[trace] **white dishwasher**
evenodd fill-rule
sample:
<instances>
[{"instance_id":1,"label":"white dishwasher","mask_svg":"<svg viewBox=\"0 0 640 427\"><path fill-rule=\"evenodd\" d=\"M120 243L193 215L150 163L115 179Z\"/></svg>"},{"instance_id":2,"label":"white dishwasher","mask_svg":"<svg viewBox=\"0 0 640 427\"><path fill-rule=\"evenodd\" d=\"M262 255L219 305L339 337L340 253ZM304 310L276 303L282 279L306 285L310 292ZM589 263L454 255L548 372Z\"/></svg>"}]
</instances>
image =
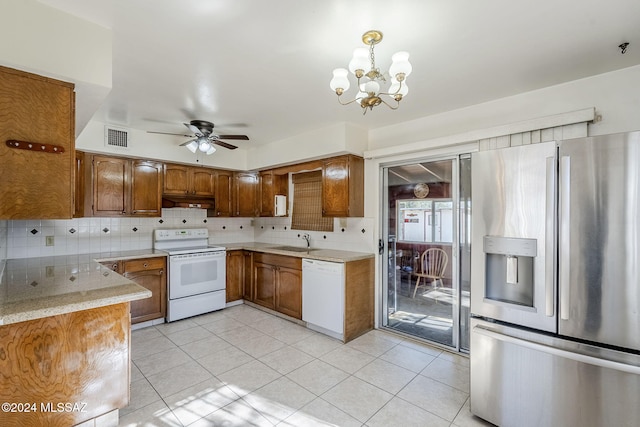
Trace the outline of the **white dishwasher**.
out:
<instances>
[{"instance_id":1,"label":"white dishwasher","mask_svg":"<svg viewBox=\"0 0 640 427\"><path fill-rule=\"evenodd\" d=\"M306 322L308 327L338 339L343 339L344 329L344 263L330 262L311 259L302 259L302 266L302 292L302 320Z\"/></svg>"}]
</instances>

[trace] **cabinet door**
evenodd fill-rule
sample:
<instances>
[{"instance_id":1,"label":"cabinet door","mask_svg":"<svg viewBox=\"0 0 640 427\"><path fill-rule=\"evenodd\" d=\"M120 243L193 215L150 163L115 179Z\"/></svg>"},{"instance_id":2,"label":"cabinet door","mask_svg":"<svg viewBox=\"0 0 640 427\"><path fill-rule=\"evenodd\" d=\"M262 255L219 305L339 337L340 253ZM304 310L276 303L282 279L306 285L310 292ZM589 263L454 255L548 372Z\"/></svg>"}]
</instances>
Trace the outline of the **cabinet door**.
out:
<instances>
[{"instance_id":1,"label":"cabinet door","mask_svg":"<svg viewBox=\"0 0 640 427\"><path fill-rule=\"evenodd\" d=\"M132 324L165 317L166 311L166 287L165 260L161 258L146 259L129 261L123 261L124 277L125 277L146 288L152 292L152 296L146 299L131 301L131 320Z\"/></svg>"},{"instance_id":2,"label":"cabinet door","mask_svg":"<svg viewBox=\"0 0 640 427\"><path fill-rule=\"evenodd\" d=\"M216 171L215 186L215 215L225 217L232 216L232 211L233 179L233 172L220 170Z\"/></svg>"},{"instance_id":3,"label":"cabinet door","mask_svg":"<svg viewBox=\"0 0 640 427\"><path fill-rule=\"evenodd\" d=\"M277 267L277 271L275 309L282 313L298 319L302 319L302 271L286 267Z\"/></svg>"},{"instance_id":4,"label":"cabinet door","mask_svg":"<svg viewBox=\"0 0 640 427\"><path fill-rule=\"evenodd\" d=\"M324 216L348 216L349 184L349 177L348 160L344 157L324 161L322 173L322 212Z\"/></svg>"},{"instance_id":5,"label":"cabinet door","mask_svg":"<svg viewBox=\"0 0 640 427\"><path fill-rule=\"evenodd\" d=\"M74 212L73 217L78 218L83 217L85 212L84 208L85 198L85 153L76 150L75 155L74 178L75 189L74 192Z\"/></svg>"},{"instance_id":6,"label":"cabinet door","mask_svg":"<svg viewBox=\"0 0 640 427\"><path fill-rule=\"evenodd\" d=\"M161 216L161 208L162 202L161 198L162 188L162 178L163 164L154 162L139 160L133 160L131 167L131 205L128 213L137 216Z\"/></svg>"},{"instance_id":7,"label":"cabinet door","mask_svg":"<svg viewBox=\"0 0 640 427\"><path fill-rule=\"evenodd\" d=\"M243 298L244 286L244 275L245 271L244 264L245 258L243 250L233 250L231 251L227 251L226 266L226 302L232 302Z\"/></svg>"},{"instance_id":8,"label":"cabinet door","mask_svg":"<svg viewBox=\"0 0 640 427\"><path fill-rule=\"evenodd\" d=\"M272 171L265 172L261 172L259 176L259 216L274 216L274 177Z\"/></svg>"},{"instance_id":9,"label":"cabinet door","mask_svg":"<svg viewBox=\"0 0 640 427\"><path fill-rule=\"evenodd\" d=\"M189 167L187 166L170 164L164 164L164 181L163 194L183 196L189 194Z\"/></svg>"},{"instance_id":10,"label":"cabinet door","mask_svg":"<svg viewBox=\"0 0 640 427\"><path fill-rule=\"evenodd\" d=\"M257 216L258 186L258 178L256 174L243 172L235 174L234 208L235 206L234 216L243 217L253 217Z\"/></svg>"},{"instance_id":11,"label":"cabinet door","mask_svg":"<svg viewBox=\"0 0 640 427\"><path fill-rule=\"evenodd\" d=\"M56 219L71 218L73 213L74 130L75 110L73 85L47 78L0 66L0 165L1 170L0 189L0 219ZM64 148L64 152L51 153L11 148L5 145L6 140L15 140L45 144L52 144Z\"/></svg>"},{"instance_id":12,"label":"cabinet door","mask_svg":"<svg viewBox=\"0 0 640 427\"><path fill-rule=\"evenodd\" d=\"M276 272L273 266L254 261L253 266L253 277L255 294L253 301L256 303L271 309L274 309L275 305L275 290Z\"/></svg>"},{"instance_id":13,"label":"cabinet door","mask_svg":"<svg viewBox=\"0 0 640 427\"><path fill-rule=\"evenodd\" d=\"M201 168L191 168L191 186L192 194L202 197L215 197L215 171L211 169Z\"/></svg>"},{"instance_id":14,"label":"cabinet door","mask_svg":"<svg viewBox=\"0 0 640 427\"><path fill-rule=\"evenodd\" d=\"M252 272L253 266L253 252L249 251L243 251L244 263L244 272L243 295L243 299L250 301L254 301L254 295L253 276Z\"/></svg>"},{"instance_id":15,"label":"cabinet door","mask_svg":"<svg viewBox=\"0 0 640 427\"><path fill-rule=\"evenodd\" d=\"M322 174L322 212L323 216L335 217L358 217L364 215L364 159L354 156L348 155L325 160L323 163Z\"/></svg>"},{"instance_id":16,"label":"cabinet door","mask_svg":"<svg viewBox=\"0 0 640 427\"><path fill-rule=\"evenodd\" d=\"M129 162L127 159L115 158L103 156L93 156L93 216L118 216L126 214L127 202L127 178Z\"/></svg>"}]
</instances>

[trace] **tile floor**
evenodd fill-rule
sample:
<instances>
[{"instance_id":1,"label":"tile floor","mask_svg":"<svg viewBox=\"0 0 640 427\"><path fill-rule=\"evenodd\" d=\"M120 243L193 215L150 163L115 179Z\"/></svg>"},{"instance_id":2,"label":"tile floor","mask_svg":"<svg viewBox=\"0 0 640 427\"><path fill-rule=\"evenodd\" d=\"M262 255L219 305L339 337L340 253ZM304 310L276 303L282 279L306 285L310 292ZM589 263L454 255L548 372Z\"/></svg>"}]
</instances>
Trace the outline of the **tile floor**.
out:
<instances>
[{"instance_id":1,"label":"tile floor","mask_svg":"<svg viewBox=\"0 0 640 427\"><path fill-rule=\"evenodd\" d=\"M408 340L383 331L375 330L345 344L245 304L181 321L136 330L132 334L131 404L120 411L120 426L196 427L213 426L364 426L369 427L410 426L480 426L489 425L469 413L469 364L467 358Z\"/></svg>"}]
</instances>

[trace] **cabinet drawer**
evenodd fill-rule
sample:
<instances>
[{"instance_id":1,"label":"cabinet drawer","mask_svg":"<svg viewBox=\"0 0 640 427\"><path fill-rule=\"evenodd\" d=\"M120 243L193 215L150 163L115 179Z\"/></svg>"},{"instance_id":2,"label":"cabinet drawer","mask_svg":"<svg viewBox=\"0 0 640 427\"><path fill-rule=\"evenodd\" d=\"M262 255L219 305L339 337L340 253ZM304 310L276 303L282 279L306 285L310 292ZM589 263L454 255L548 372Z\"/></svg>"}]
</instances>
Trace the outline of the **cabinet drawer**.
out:
<instances>
[{"instance_id":1,"label":"cabinet drawer","mask_svg":"<svg viewBox=\"0 0 640 427\"><path fill-rule=\"evenodd\" d=\"M165 259L162 257L157 257L153 258L143 259L129 260L123 262L124 266L124 272L140 271L148 270L159 269L165 268Z\"/></svg>"},{"instance_id":2,"label":"cabinet drawer","mask_svg":"<svg viewBox=\"0 0 640 427\"><path fill-rule=\"evenodd\" d=\"M254 255L254 262L295 269L302 270L302 259L295 257L256 252Z\"/></svg>"}]
</instances>

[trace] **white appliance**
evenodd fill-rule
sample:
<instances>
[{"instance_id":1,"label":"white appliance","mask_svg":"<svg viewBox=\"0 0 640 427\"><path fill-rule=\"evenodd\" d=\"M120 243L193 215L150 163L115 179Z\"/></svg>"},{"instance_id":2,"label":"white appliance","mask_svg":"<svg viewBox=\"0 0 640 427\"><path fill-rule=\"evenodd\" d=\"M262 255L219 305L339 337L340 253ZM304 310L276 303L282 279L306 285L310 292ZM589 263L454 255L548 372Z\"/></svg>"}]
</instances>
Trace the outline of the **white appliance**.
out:
<instances>
[{"instance_id":1,"label":"white appliance","mask_svg":"<svg viewBox=\"0 0 640 427\"><path fill-rule=\"evenodd\" d=\"M222 247L208 246L208 229L159 229L154 231L154 248L169 253L169 262L167 318L168 323L174 321L224 308L226 304L226 250Z\"/></svg>"},{"instance_id":2,"label":"white appliance","mask_svg":"<svg viewBox=\"0 0 640 427\"><path fill-rule=\"evenodd\" d=\"M302 309L302 320L306 322L308 327L338 339L343 339L344 329L344 264L303 258L302 263L303 284Z\"/></svg>"}]
</instances>

